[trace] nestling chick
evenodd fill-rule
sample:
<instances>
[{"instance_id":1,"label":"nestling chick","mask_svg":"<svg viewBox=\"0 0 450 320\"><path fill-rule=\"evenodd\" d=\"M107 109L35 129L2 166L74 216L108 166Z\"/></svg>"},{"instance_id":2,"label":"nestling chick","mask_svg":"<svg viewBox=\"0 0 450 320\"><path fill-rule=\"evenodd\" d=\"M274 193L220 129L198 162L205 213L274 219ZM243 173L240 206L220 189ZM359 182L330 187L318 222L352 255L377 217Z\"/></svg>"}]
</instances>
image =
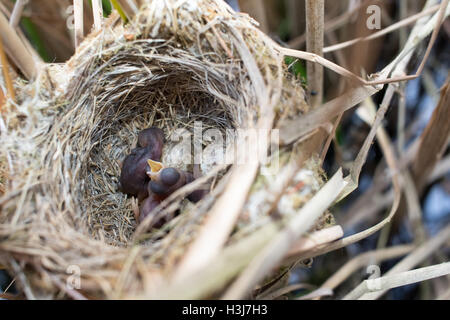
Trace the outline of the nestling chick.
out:
<instances>
[{"instance_id":1,"label":"nestling chick","mask_svg":"<svg viewBox=\"0 0 450 320\"><path fill-rule=\"evenodd\" d=\"M139 132L138 137L138 145L141 147L145 147L152 146L158 150L159 150L159 154L155 154L155 159L151 158L154 160L160 161L162 155L162 151L164 140L164 134L162 130L156 127L150 127Z\"/></svg>"},{"instance_id":2,"label":"nestling chick","mask_svg":"<svg viewBox=\"0 0 450 320\"><path fill-rule=\"evenodd\" d=\"M164 136L162 130L158 128L153 127L141 131L138 136L138 143L139 147L133 149L123 162L120 178L120 185L121 191L129 195L137 196L139 201L142 201L148 194L147 189L147 185L150 180L146 173L148 168L147 160L150 159L160 161L162 154L162 150L164 142Z\"/></svg>"},{"instance_id":3,"label":"nestling chick","mask_svg":"<svg viewBox=\"0 0 450 320\"><path fill-rule=\"evenodd\" d=\"M157 195L153 194L148 194L150 195L146 198L144 200L141 204L140 208L139 223L142 223L145 218L151 214L154 213L154 209L161 203L161 200ZM156 228L159 228L163 226L166 222L166 221L165 217L161 217L158 221L153 222L152 226Z\"/></svg>"},{"instance_id":4,"label":"nestling chick","mask_svg":"<svg viewBox=\"0 0 450 320\"><path fill-rule=\"evenodd\" d=\"M167 197L178 189L191 182L195 180L195 179L192 173L181 170L174 168L169 167L163 169L155 175L152 175L152 179L148 185L148 192L151 192L163 198L163 199ZM196 190L188 195L188 199L193 202L198 202L202 198L204 194L203 190Z\"/></svg>"},{"instance_id":5,"label":"nestling chick","mask_svg":"<svg viewBox=\"0 0 450 320\"><path fill-rule=\"evenodd\" d=\"M170 168L165 168L159 171L157 175L153 175L148 187L149 192L152 192L163 198L167 197L175 191L185 185L187 180L187 173L178 169L168 167Z\"/></svg>"}]
</instances>

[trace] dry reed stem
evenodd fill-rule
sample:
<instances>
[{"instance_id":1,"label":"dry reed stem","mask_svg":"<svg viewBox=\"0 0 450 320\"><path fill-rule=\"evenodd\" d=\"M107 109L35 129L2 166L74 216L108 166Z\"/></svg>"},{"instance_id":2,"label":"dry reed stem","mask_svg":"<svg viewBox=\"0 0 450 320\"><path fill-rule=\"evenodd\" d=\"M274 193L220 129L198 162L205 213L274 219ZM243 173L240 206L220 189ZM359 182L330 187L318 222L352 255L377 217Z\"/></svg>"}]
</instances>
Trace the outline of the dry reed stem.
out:
<instances>
[{"instance_id":1,"label":"dry reed stem","mask_svg":"<svg viewBox=\"0 0 450 320\"><path fill-rule=\"evenodd\" d=\"M339 198L344 197L356 188L358 184L359 175L368 153L370 147L376 133L381 140L381 144L388 164L392 172L392 181L394 189L394 201L387 217L377 224L365 230L325 246L303 254L297 257L298 261L341 248L365 238L378 231L391 221L399 205L401 193L401 189L397 175L397 162L394 151L387 137L379 130L382 118L383 118L394 92L392 87L389 86L381 106L374 117L368 113L366 115L368 120L372 119L372 127L356 159L353 164L348 177L346 177L347 184Z\"/></svg>"},{"instance_id":2,"label":"dry reed stem","mask_svg":"<svg viewBox=\"0 0 450 320\"><path fill-rule=\"evenodd\" d=\"M9 25L8 21L3 14L0 14L0 23L1 37L4 47L5 52L6 52L13 63L20 69L27 79L31 79L35 77L37 73L38 63L34 59L22 42L14 29Z\"/></svg>"},{"instance_id":3,"label":"dry reed stem","mask_svg":"<svg viewBox=\"0 0 450 320\"><path fill-rule=\"evenodd\" d=\"M6 101L7 98L9 98L13 101L15 101L15 92L12 81L10 73L9 68L10 67L6 56L4 51L2 38L1 40L0 38L0 60L2 71L3 78L5 83L5 85L7 92L5 92L3 97L0 101L0 112L3 112L3 105Z\"/></svg>"},{"instance_id":4,"label":"dry reed stem","mask_svg":"<svg viewBox=\"0 0 450 320\"><path fill-rule=\"evenodd\" d=\"M436 180L436 179L440 178L445 175L450 171L450 155L443 158L439 163L438 162L434 168L433 172L431 173L427 179L427 183L429 184Z\"/></svg>"},{"instance_id":5,"label":"dry reed stem","mask_svg":"<svg viewBox=\"0 0 450 320\"><path fill-rule=\"evenodd\" d=\"M259 160L256 156L262 153L258 145L256 154L251 154L247 164L239 165L235 165L232 169L230 180L226 188L221 196L210 211L208 219L202 228L197 238L190 247L177 269L175 279L180 279L189 275L210 262L218 253L220 249L224 244L236 222L247 197L248 192L253 182L259 166ZM246 47L241 35L236 29L232 28L231 29L237 43L236 47L240 54L242 61L249 71L249 75L258 94L257 98L261 112L261 116L258 120L257 129L271 129L274 116L273 110L269 105L269 94L260 71L254 58ZM251 136L238 146L237 154L243 154L253 146L258 144L254 136Z\"/></svg>"},{"instance_id":6,"label":"dry reed stem","mask_svg":"<svg viewBox=\"0 0 450 320\"><path fill-rule=\"evenodd\" d=\"M336 240L343 237L344 233L341 226L333 226L315 232L308 235L302 237L294 243L292 245L290 249L287 253L285 258L292 256L296 256L300 254L310 250L314 248Z\"/></svg>"},{"instance_id":7,"label":"dry reed stem","mask_svg":"<svg viewBox=\"0 0 450 320\"><path fill-rule=\"evenodd\" d=\"M307 52L280 47L280 51L287 56L291 56L320 64L341 75L357 82L365 86L371 86L409 80L417 78L421 73L423 69L436 38L440 27L445 18L450 14L450 6L448 6L448 0L444 0L441 4L439 11L428 21L423 30L416 30L415 34L418 37L412 41L410 46L405 46L401 52L393 62L378 73L371 76L377 79L375 80L368 81L356 75L344 68L318 55ZM424 39L429 32L433 32L427 47L425 54L415 74L411 75L388 77L386 73L389 73L398 62L411 52L417 45L419 39Z\"/></svg>"},{"instance_id":8,"label":"dry reed stem","mask_svg":"<svg viewBox=\"0 0 450 320\"><path fill-rule=\"evenodd\" d=\"M269 33L269 28L267 18L266 10L264 2L264 0L239 0L239 7L242 12L246 12L247 13L259 23L259 27L263 32L268 33Z\"/></svg>"},{"instance_id":9,"label":"dry reed stem","mask_svg":"<svg viewBox=\"0 0 450 320\"><path fill-rule=\"evenodd\" d=\"M133 0L126 0L126 2L130 8L133 14L135 15L137 14L139 10L138 8L138 4Z\"/></svg>"},{"instance_id":10,"label":"dry reed stem","mask_svg":"<svg viewBox=\"0 0 450 320\"><path fill-rule=\"evenodd\" d=\"M440 5L438 4L411 16L403 19L393 24L388 27L374 33L366 37L361 37L350 40L333 45L329 46L323 48L323 53L327 53L343 49L358 43L372 40L392 32L398 30L398 29L411 24L423 17L431 14L440 9Z\"/></svg>"},{"instance_id":11,"label":"dry reed stem","mask_svg":"<svg viewBox=\"0 0 450 320\"><path fill-rule=\"evenodd\" d=\"M427 22L419 20L412 31L404 48L395 60L399 60L398 57L403 57L396 64L392 63L383 69L382 74L389 74L392 67L394 76L402 73L410 59L412 52L407 48L412 45L413 49L417 43L418 38L417 33L422 37L426 36L423 32L425 29L433 34L427 49L427 53L436 36L438 28L442 19L444 10L448 8L446 3L442 3L440 12ZM386 112L394 93L394 87L390 84L386 92L379 110L378 111L373 125L351 169L350 176L351 182L347 187L341 198L347 195L357 187L359 174L367 156L368 151L383 117ZM290 121L290 125L295 125L295 128L308 128L305 130L300 130L296 133L293 132L287 133L285 137L280 133L280 137L282 143L291 142L293 137L298 137L312 129L307 127L309 118L307 117L322 116L317 114L317 110L324 109L325 105L314 110L299 120ZM391 220L399 204L400 190L399 184L395 182L396 178L394 178L394 186L395 194L394 203L387 218L375 226L366 230L366 236L378 230ZM333 105L336 109L349 106L356 104L354 100L346 101L340 97L332 101L339 99L344 100L338 105ZM362 234L348 237L347 241L357 241ZM393 169L397 160L392 160L386 159L391 163ZM319 125L325 121L316 119L315 126ZM349 95L352 98L364 96L361 92L359 95ZM391 159L395 159L394 153L390 150ZM423 64L427 55L426 53L424 59L421 64ZM358 86L355 90L362 88ZM426 26L421 26L424 22Z\"/></svg>"},{"instance_id":12,"label":"dry reed stem","mask_svg":"<svg viewBox=\"0 0 450 320\"><path fill-rule=\"evenodd\" d=\"M11 14L10 21L10 25L14 28L16 28L18 25L20 21L21 16L24 8L28 1L29 0L17 0L14 6L14 8Z\"/></svg>"},{"instance_id":13,"label":"dry reed stem","mask_svg":"<svg viewBox=\"0 0 450 320\"><path fill-rule=\"evenodd\" d=\"M370 217L380 209L384 208L393 201L393 192L389 191L383 194L383 190L389 187L392 177L393 172L386 172L385 164L381 163L382 168L378 169L379 174L375 175L374 182L371 187L352 204L342 222L346 226L351 227L359 223L366 217ZM419 146L418 140L416 140L403 154L398 163L398 170L404 170L412 162Z\"/></svg>"},{"instance_id":14,"label":"dry reed stem","mask_svg":"<svg viewBox=\"0 0 450 320\"><path fill-rule=\"evenodd\" d=\"M394 92L392 86L389 85L380 107L376 113L373 104L371 110L367 110L364 118L372 127L351 168L349 177L350 181L349 185L349 189L345 190L345 194L347 194L357 186L360 173L375 135L376 135L379 141L388 166L392 173L391 177L394 191L394 198L392 206L389 213L386 218L374 226L352 236L350 236L342 240L343 242L347 241L351 242L361 237L366 237L381 229L384 226L391 221L399 205L401 197L401 186L398 177L398 161L388 135L381 126L381 119L383 119L392 98Z\"/></svg>"},{"instance_id":15,"label":"dry reed stem","mask_svg":"<svg viewBox=\"0 0 450 320\"><path fill-rule=\"evenodd\" d=\"M363 296L371 292L386 291L393 288L424 281L450 274L450 262L440 264L413 270L385 276L375 279L365 280L346 296L345 296L343 300L349 300L364 299ZM370 300L370 298L366 298L366 300Z\"/></svg>"},{"instance_id":16,"label":"dry reed stem","mask_svg":"<svg viewBox=\"0 0 450 320\"><path fill-rule=\"evenodd\" d=\"M357 105L367 98L380 90L372 87L365 87L361 86L351 89L340 96L309 112L301 118L283 121L280 125L280 145L287 145L292 143L328 122L341 113Z\"/></svg>"},{"instance_id":17,"label":"dry reed stem","mask_svg":"<svg viewBox=\"0 0 450 320\"><path fill-rule=\"evenodd\" d=\"M92 0L92 9L94 20L94 27L97 31L102 29L103 13L102 0Z\"/></svg>"},{"instance_id":18,"label":"dry reed stem","mask_svg":"<svg viewBox=\"0 0 450 320\"><path fill-rule=\"evenodd\" d=\"M448 77L441 90L441 94L439 102L436 108L434 109L433 114L424 131L420 137L420 146L416 156L412 165L412 171L413 179L418 190L418 194L421 194L428 178L436 164L438 163L445 151L450 134L450 126L448 122L450 118L450 77Z\"/></svg>"},{"instance_id":19,"label":"dry reed stem","mask_svg":"<svg viewBox=\"0 0 450 320\"><path fill-rule=\"evenodd\" d=\"M412 252L398 263L384 275L387 276L397 274L411 269L423 262L426 259L434 254L436 250L448 241L450 237L450 226L448 226L443 229L435 236L423 244ZM360 299L367 299L374 300L379 298L387 291L382 290L372 293L367 293L361 296Z\"/></svg>"},{"instance_id":20,"label":"dry reed stem","mask_svg":"<svg viewBox=\"0 0 450 320\"><path fill-rule=\"evenodd\" d=\"M168 285L161 286L159 292L149 292L144 295L138 296L133 296L130 298L147 299L200 299L213 293L222 288L227 284L240 272L244 269L255 255L258 252L275 236L278 231L277 223L270 223L241 240L225 248L221 254L208 265L195 272L189 276L175 281L169 282Z\"/></svg>"},{"instance_id":21,"label":"dry reed stem","mask_svg":"<svg viewBox=\"0 0 450 320\"><path fill-rule=\"evenodd\" d=\"M321 286L321 288L328 288L333 290L337 287L342 283L355 272L359 269L369 264L373 264L380 263L386 260L393 259L398 257L403 256L411 252L415 247L414 245L401 245L388 248L380 249L375 250L363 253L355 257L348 261L336 272L324 282Z\"/></svg>"},{"instance_id":22,"label":"dry reed stem","mask_svg":"<svg viewBox=\"0 0 450 320\"><path fill-rule=\"evenodd\" d=\"M427 236L425 228L423 224L422 218L423 214L421 208L419 196L415 185L415 181L413 180L409 170L402 171L403 191L406 201L406 208L410 224L411 224L415 243L422 243L426 240ZM402 212L399 210L399 214Z\"/></svg>"},{"instance_id":23,"label":"dry reed stem","mask_svg":"<svg viewBox=\"0 0 450 320\"><path fill-rule=\"evenodd\" d=\"M313 300L318 299L325 296L331 296L333 293L333 291L327 288L319 288L307 294L296 299L297 300Z\"/></svg>"},{"instance_id":24,"label":"dry reed stem","mask_svg":"<svg viewBox=\"0 0 450 320\"><path fill-rule=\"evenodd\" d=\"M333 127L326 140L325 141L324 146L320 155L321 163L323 163L330 147L332 142L336 137L336 131L339 125L341 120L344 113L339 113L339 114L332 123L333 123ZM340 65L347 69L348 69L348 65L347 60L343 53L341 51L337 51L335 54L337 60ZM331 32L326 33L327 39L332 43L336 43L337 41L335 33L331 31ZM343 82L340 82L338 92L340 96L345 89L347 83Z\"/></svg>"},{"instance_id":25,"label":"dry reed stem","mask_svg":"<svg viewBox=\"0 0 450 320\"><path fill-rule=\"evenodd\" d=\"M259 281L274 267L281 261L288 251L291 244L314 225L314 223L333 202L346 185L340 169L314 196L311 200L306 203L298 213L278 235L252 260L247 268L240 275L230 287L224 295L222 299L239 299L244 297L252 288Z\"/></svg>"},{"instance_id":26,"label":"dry reed stem","mask_svg":"<svg viewBox=\"0 0 450 320\"><path fill-rule=\"evenodd\" d=\"M6 102L6 98L4 93L3 90L0 90L0 113L4 112L3 111L3 106ZM0 195L2 195L4 191L4 188L2 184L0 184Z\"/></svg>"},{"instance_id":27,"label":"dry reed stem","mask_svg":"<svg viewBox=\"0 0 450 320\"><path fill-rule=\"evenodd\" d=\"M74 16L74 32L75 48L76 48L80 45L83 40L84 36L84 21L83 4L83 0L73 0Z\"/></svg>"},{"instance_id":28,"label":"dry reed stem","mask_svg":"<svg viewBox=\"0 0 450 320\"><path fill-rule=\"evenodd\" d=\"M337 17L325 22L324 29L325 33L331 32L343 26L349 22L351 17L363 7L369 4L376 4L382 2L382 0L365 0L357 5L357 6ZM306 33L293 39L288 42L288 47L292 49L300 48L306 40L307 35Z\"/></svg>"},{"instance_id":29,"label":"dry reed stem","mask_svg":"<svg viewBox=\"0 0 450 320\"><path fill-rule=\"evenodd\" d=\"M306 44L307 51L315 54L318 56L323 56L324 26L324 0L305 0L306 31L307 37L306 41L307 45ZM310 104L312 108L315 108L322 103L323 91L323 67L315 63L309 62L307 64L308 93L310 100Z\"/></svg>"},{"instance_id":30,"label":"dry reed stem","mask_svg":"<svg viewBox=\"0 0 450 320\"><path fill-rule=\"evenodd\" d=\"M399 172L399 167L398 162L393 145L385 129L378 124L374 124L377 114L375 105L371 98L367 98L363 105L357 110L357 114L368 124L378 127L376 134L378 141L379 142L392 176L392 181L394 192L393 209L395 206L395 211L400 202L401 192L401 186L398 174ZM389 91L389 87L384 100L378 112L386 112L388 106L392 97L392 91ZM354 176L359 176L362 167L359 167L358 171L353 173ZM394 213L392 209L390 213ZM365 142L369 140L368 138Z\"/></svg>"}]
</instances>

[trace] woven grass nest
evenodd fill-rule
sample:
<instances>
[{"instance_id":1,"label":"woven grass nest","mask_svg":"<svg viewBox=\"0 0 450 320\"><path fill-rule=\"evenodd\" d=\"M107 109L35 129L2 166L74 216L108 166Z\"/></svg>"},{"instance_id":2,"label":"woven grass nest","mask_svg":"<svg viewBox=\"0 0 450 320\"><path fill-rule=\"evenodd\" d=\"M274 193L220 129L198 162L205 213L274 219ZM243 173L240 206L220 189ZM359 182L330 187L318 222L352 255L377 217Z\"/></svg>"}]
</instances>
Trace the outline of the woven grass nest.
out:
<instances>
[{"instance_id":1,"label":"woven grass nest","mask_svg":"<svg viewBox=\"0 0 450 320\"><path fill-rule=\"evenodd\" d=\"M192 186L188 185L170 198L159 214L171 215L178 209L179 214L159 229L147 230L135 222L136 201L117 190L121 162L136 142L138 131L151 126L162 128L168 138L179 128L192 133L195 121L202 121L203 129L214 128L224 132L229 129L273 129L283 119L306 112L308 108L300 82L292 76L271 39L257 29L256 23L246 15L235 12L221 0L199 0L195 1L148 1L133 20L124 26L117 16L110 17L101 31L90 34L78 48L76 53L66 64L50 64L42 67L36 80L30 83L17 83L19 103L8 105L2 125L0 154L5 172L2 183L4 193L0 200L0 254L28 298L218 298L257 252L281 229L287 218L297 212L323 184L323 175L314 157L308 160L285 188L273 214L273 188L287 167L288 159L302 156L302 144L279 147L279 172L274 175L263 175L264 167L251 164L202 167L202 178L196 180L197 186L208 182L210 193L197 204L190 203L184 197ZM210 257L197 242L205 234L215 236L216 230L203 230L212 216L228 215L227 206L231 212L240 211L231 230L217 233L227 235L213 259L201 261ZM176 165L179 156L169 140L164 150L163 161ZM325 213L312 229L319 229L332 223L331 213ZM196 273L189 274L192 258L200 264ZM225 197L236 189L237 199L231 202Z\"/></svg>"}]
</instances>

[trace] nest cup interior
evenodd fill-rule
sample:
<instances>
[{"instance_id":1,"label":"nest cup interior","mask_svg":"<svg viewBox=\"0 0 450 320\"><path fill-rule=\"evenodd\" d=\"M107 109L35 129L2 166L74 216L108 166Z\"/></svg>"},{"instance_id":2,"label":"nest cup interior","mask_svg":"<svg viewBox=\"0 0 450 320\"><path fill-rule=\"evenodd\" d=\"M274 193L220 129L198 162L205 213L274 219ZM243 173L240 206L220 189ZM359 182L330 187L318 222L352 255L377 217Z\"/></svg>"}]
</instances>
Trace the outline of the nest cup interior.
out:
<instances>
[{"instance_id":1,"label":"nest cup interior","mask_svg":"<svg viewBox=\"0 0 450 320\"><path fill-rule=\"evenodd\" d=\"M120 175L121 163L125 157L136 144L138 131L154 125L164 130L167 140L175 129L183 128L192 132L195 121L202 121L202 129L215 128L222 130L235 127L239 123L236 98L240 89L227 79L227 72L208 66L191 54L184 54L182 50L175 50L168 44L159 46L157 53L142 55L145 44L149 45L149 42L131 44L112 55L107 61L100 59L91 63L92 76L75 90L72 96L82 97L69 114L73 121L85 128L74 127L67 148L79 151L81 167L79 173L82 189L80 213L86 216L89 232L93 237L103 239L112 244L124 245L130 240L137 225L134 216L135 205L130 197L120 192L118 179ZM89 120L79 124L81 116ZM76 192L72 195L77 198Z\"/></svg>"}]
</instances>

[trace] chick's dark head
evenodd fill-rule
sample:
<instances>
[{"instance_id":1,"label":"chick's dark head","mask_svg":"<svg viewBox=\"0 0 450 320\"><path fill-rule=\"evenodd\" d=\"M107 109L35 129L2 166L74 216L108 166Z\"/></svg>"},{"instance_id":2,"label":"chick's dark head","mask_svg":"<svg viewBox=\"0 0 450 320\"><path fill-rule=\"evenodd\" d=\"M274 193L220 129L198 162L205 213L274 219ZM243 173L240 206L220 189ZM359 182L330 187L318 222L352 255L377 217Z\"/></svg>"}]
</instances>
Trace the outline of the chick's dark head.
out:
<instances>
[{"instance_id":1,"label":"chick's dark head","mask_svg":"<svg viewBox=\"0 0 450 320\"><path fill-rule=\"evenodd\" d=\"M175 185L180 179L181 177L180 171L174 168L170 167L169 168L165 168L161 170L160 177L161 182L166 185L169 186Z\"/></svg>"},{"instance_id":2,"label":"chick's dark head","mask_svg":"<svg viewBox=\"0 0 450 320\"><path fill-rule=\"evenodd\" d=\"M132 150L130 154L126 157L123 163L121 172L120 179L121 190L125 193L133 196L137 196L141 200L147 196L147 185L149 181L149 178L146 173L147 171L147 160L152 154L152 150L147 147L145 148L139 147Z\"/></svg>"},{"instance_id":3,"label":"chick's dark head","mask_svg":"<svg viewBox=\"0 0 450 320\"><path fill-rule=\"evenodd\" d=\"M138 147L149 148L149 152L151 152L151 155L150 159L160 161L165 138L164 139L164 134L162 130L156 127L150 127L139 132L138 137Z\"/></svg>"},{"instance_id":4,"label":"chick's dark head","mask_svg":"<svg viewBox=\"0 0 450 320\"><path fill-rule=\"evenodd\" d=\"M186 184L186 179L185 172L174 168L170 167L161 169L156 175L154 175L148 186L148 192L156 194L164 198L168 196L172 193Z\"/></svg>"}]
</instances>

